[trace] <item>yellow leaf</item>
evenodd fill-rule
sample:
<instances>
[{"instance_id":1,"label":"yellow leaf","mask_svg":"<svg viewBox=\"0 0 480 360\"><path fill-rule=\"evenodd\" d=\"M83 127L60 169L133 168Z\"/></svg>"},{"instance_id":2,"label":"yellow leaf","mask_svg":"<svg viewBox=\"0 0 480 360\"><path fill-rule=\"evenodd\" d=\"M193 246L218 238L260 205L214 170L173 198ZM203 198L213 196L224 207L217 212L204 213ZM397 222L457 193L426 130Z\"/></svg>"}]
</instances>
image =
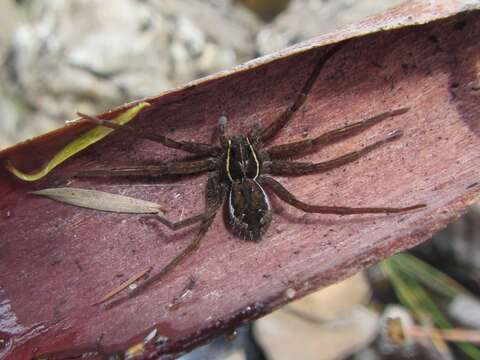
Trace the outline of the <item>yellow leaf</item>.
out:
<instances>
[{"instance_id":1,"label":"yellow leaf","mask_svg":"<svg viewBox=\"0 0 480 360\"><path fill-rule=\"evenodd\" d=\"M7 161L6 168L17 177L25 181L36 181L44 177L59 165L69 158L93 144L104 138L114 130L112 129L101 126L97 126L90 130L68 144L54 156L46 166L39 171L31 174L24 173L14 167L10 161ZM124 125L130 121L145 107L151 105L147 102L143 102L127 110L112 120L114 122L120 125Z\"/></svg>"}]
</instances>

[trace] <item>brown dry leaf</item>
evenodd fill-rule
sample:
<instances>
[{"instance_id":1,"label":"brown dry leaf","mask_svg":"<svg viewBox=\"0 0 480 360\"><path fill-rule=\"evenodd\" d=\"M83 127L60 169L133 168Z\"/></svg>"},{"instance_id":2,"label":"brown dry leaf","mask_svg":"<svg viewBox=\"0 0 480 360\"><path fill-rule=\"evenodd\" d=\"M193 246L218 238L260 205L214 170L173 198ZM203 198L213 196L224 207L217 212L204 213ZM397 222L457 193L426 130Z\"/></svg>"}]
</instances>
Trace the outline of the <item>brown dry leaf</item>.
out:
<instances>
[{"instance_id":1,"label":"brown dry leaf","mask_svg":"<svg viewBox=\"0 0 480 360\"><path fill-rule=\"evenodd\" d=\"M159 214L163 213L162 207L158 204L151 202L116 194L107 193L107 192L69 187L63 188L52 188L39 190L31 192L31 194L42 196L64 203L77 206L101 211L122 213L143 214Z\"/></svg>"}]
</instances>

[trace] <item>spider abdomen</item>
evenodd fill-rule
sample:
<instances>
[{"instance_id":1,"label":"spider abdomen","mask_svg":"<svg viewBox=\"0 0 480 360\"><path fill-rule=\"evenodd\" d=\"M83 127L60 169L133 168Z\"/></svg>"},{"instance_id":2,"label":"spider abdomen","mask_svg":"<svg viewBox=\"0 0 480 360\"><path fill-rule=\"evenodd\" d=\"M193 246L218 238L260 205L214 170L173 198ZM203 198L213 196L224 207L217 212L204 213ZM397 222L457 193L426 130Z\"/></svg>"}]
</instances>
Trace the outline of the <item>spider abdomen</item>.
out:
<instances>
[{"instance_id":1,"label":"spider abdomen","mask_svg":"<svg viewBox=\"0 0 480 360\"><path fill-rule=\"evenodd\" d=\"M271 205L268 196L265 191L257 181L253 179L245 178L245 179L234 181L231 185L228 202L228 212L229 222L233 231L243 239L257 242L261 240L261 236L265 233L269 226L272 218L271 209Z\"/></svg>"}]
</instances>

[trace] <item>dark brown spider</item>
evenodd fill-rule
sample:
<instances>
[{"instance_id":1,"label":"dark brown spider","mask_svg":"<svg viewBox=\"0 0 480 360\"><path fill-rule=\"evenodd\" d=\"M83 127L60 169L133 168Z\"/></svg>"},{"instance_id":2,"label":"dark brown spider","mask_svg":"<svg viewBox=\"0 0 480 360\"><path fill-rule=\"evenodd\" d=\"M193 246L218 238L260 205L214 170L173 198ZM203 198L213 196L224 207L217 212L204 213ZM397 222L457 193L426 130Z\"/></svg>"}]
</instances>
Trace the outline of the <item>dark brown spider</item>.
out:
<instances>
[{"instance_id":1,"label":"dark brown spider","mask_svg":"<svg viewBox=\"0 0 480 360\"><path fill-rule=\"evenodd\" d=\"M283 159L310 151L324 145L332 143L359 133L372 126L390 117L404 114L409 108L402 108L380 114L373 117L323 134L313 139L307 139L287 144L265 147L288 122L303 104L324 65L344 44L339 44L329 49L318 61L302 89L292 104L275 120L263 130L258 123L247 135L239 135L229 138L225 136L226 117L220 117L218 127L220 145L173 140L162 135L155 135L127 126L123 126L80 113L79 115L90 122L124 132L203 157L201 160L168 162L158 165L84 171L80 176L146 176L181 175L208 172L209 176L206 191L206 210L202 213L177 222L172 222L164 218L158 219L171 229L176 230L200 222L200 228L190 245L158 273L144 282L142 288L162 278L181 261L199 247L200 242L212 224L215 215L227 197L225 208L230 228L236 235L245 240L259 242L271 223L272 213L270 202L265 189L269 190L289 204L306 212L343 215L377 213L399 213L424 207L424 203L401 208L383 207L365 207L359 208L312 205L299 200L278 182L268 175L300 175L324 172L351 162L392 141L399 139L402 134L398 129L383 139L361 149L331 160L318 163L294 162Z\"/></svg>"}]
</instances>

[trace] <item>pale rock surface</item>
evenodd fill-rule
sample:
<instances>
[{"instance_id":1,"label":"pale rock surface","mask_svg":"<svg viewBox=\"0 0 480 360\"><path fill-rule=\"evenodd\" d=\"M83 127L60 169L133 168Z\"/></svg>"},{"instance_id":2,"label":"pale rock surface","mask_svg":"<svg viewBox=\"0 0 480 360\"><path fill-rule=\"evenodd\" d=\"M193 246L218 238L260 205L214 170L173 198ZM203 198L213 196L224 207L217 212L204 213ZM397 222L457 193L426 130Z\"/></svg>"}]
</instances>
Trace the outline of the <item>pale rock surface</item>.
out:
<instances>
[{"instance_id":1,"label":"pale rock surface","mask_svg":"<svg viewBox=\"0 0 480 360\"><path fill-rule=\"evenodd\" d=\"M288 305L277 311L255 322L254 327L255 337L262 347L269 359L281 360L294 359L299 356L304 360L318 360L341 359L368 345L375 338L378 328L378 314L366 308L370 293L368 284L363 274L360 273L340 283L331 286Z\"/></svg>"},{"instance_id":2,"label":"pale rock surface","mask_svg":"<svg viewBox=\"0 0 480 360\"><path fill-rule=\"evenodd\" d=\"M266 24L236 0L209 0L192 2L188 0L152 0L146 1L128 0L112 2L97 0L74 1L66 0L36 0L15 5L14 0L5 0L0 3L0 19L3 23L0 38L0 57L3 61L0 89L0 148L45 132L62 125L64 121L75 118L75 112L98 113L128 101L158 94L162 91L189 81L233 66L258 56L331 30L338 26L380 11L401 1L344 0L340 1L291 0L289 7L271 23Z\"/></svg>"},{"instance_id":3,"label":"pale rock surface","mask_svg":"<svg viewBox=\"0 0 480 360\"><path fill-rule=\"evenodd\" d=\"M301 41L309 39L319 35L333 30L341 26L361 20L373 14L380 13L389 8L405 2L405 0L385 0L381 1L371 0L353 0L331 1L305 0L297 0L291 2L287 10L281 14L271 23L263 27L256 37L257 47L260 54L267 54L281 49Z\"/></svg>"},{"instance_id":4,"label":"pale rock surface","mask_svg":"<svg viewBox=\"0 0 480 360\"><path fill-rule=\"evenodd\" d=\"M0 48L0 54L7 53L8 63L4 68L7 72L0 86L0 114L2 118L0 129L4 139L0 139L0 147L52 129L75 117L75 112L97 113L129 101L156 94L199 77L232 67L255 56L254 34L262 23L246 9L233 5L233 1L205 1L193 3L187 0L167 0L106 2L99 0L72 1L66 0L38 0L30 4L24 21L18 23L8 38L10 43Z\"/></svg>"}]
</instances>

